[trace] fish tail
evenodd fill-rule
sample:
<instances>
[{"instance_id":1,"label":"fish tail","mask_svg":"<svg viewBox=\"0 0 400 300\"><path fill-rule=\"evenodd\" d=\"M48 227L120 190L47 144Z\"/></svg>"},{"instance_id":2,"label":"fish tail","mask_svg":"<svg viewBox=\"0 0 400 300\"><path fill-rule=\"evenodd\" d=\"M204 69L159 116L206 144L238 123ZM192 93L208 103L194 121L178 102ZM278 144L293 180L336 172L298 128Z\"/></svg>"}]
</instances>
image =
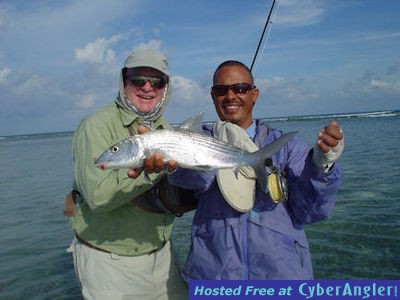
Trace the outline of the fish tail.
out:
<instances>
[{"instance_id":1,"label":"fish tail","mask_svg":"<svg viewBox=\"0 0 400 300\"><path fill-rule=\"evenodd\" d=\"M288 142L298 133L296 132L291 132L286 134L285 134L263 148L253 153L256 158L256 163L252 166L257 176L257 180L264 192L268 192L267 172L264 167L269 165L268 160Z\"/></svg>"}]
</instances>

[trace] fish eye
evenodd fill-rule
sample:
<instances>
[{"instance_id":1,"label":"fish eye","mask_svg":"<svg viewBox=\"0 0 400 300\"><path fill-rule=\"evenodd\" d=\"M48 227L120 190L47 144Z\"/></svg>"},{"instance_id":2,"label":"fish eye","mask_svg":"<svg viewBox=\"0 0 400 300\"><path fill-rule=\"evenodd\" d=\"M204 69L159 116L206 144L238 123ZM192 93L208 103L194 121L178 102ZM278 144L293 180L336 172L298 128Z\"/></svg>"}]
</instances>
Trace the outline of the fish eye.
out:
<instances>
[{"instance_id":1,"label":"fish eye","mask_svg":"<svg viewBox=\"0 0 400 300\"><path fill-rule=\"evenodd\" d=\"M111 152L115 153L119 151L119 147L118 146L114 146L111 148Z\"/></svg>"}]
</instances>

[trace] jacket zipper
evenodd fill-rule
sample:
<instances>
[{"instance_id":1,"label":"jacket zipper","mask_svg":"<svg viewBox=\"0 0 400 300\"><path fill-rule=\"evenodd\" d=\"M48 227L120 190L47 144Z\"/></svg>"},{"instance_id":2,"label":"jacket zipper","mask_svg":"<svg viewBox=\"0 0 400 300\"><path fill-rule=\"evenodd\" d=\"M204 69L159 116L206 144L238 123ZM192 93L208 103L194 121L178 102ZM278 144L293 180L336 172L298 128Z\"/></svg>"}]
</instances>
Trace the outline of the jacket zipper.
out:
<instances>
[{"instance_id":1,"label":"jacket zipper","mask_svg":"<svg viewBox=\"0 0 400 300\"><path fill-rule=\"evenodd\" d=\"M247 223L248 213L243 213L245 214L242 214L242 239L243 257L244 265L244 280L249 280L249 275L248 256L248 245L247 241L248 235L247 229L248 229Z\"/></svg>"},{"instance_id":2,"label":"jacket zipper","mask_svg":"<svg viewBox=\"0 0 400 300\"><path fill-rule=\"evenodd\" d=\"M300 258L301 267L304 267L304 255L303 250L299 242L298 241L294 241L294 244L299 254Z\"/></svg>"},{"instance_id":3,"label":"jacket zipper","mask_svg":"<svg viewBox=\"0 0 400 300\"><path fill-rule=\"evenodd\" d=\"M293 243L295 249L298 254L300 261L301 268L302 267L304 267L305 258L304 253L303 247L301 245L298 241L291 237L283 233L280 233L281 235Z\"/></svg>"}]
</instances>

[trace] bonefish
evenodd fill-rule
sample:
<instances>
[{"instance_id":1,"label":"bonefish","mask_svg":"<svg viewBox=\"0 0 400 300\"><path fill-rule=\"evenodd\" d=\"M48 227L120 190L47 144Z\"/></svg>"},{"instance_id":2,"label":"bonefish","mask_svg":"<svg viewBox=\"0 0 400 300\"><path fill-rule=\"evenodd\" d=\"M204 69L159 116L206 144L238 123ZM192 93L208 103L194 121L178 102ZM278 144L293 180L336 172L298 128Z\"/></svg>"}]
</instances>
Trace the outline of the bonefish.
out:
<instances>
[{"instance_id":1,"label":"bonefish","mask_svg":"<svg viewBox=\"0 0 400 300\"><path fill-rule=\"evenodd\" d=\"M144 160L154 153L161 153L165 161L173 160L177 162L178 166L185 168L199 170L206 170L228 168L232 168L236 174L241 166L251 166L255 172L259 183L264 191L268 191L267 182L267 173L265 167L265 162L276 152L288 142L297 132L287 133L258 151L252 153L239 148L210 136L203 134L201 129L203 114L199 114L182 123L178 128L170 130L171 129L152 130L140 135L135 135L127 138L113 145L108 149L104 151L101 155L93 164L101 169L142 168Z\"/></svg>"}]
</instances>

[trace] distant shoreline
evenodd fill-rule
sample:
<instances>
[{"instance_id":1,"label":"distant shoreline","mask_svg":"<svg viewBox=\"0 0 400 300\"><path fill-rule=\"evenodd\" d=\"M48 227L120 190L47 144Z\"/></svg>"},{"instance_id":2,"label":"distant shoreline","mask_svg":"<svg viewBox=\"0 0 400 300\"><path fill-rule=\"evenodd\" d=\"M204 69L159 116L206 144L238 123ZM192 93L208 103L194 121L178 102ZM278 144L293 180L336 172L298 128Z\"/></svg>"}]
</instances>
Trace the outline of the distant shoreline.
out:
<instances>
[{"instance_id":1,"label":"distant shoreline","mask_svg":"<svg viewBox=\"0 0 400 300\"><path fill-rule=\"evenodd\" d=\"M305 121L309 120L328 119L336 119L359 118L365 118L388 117L393 117L400 116L400 110L384 110L380 111L363 112L343 113L326 114L316 115L294 116L287 117L283 117L264 118L262 119L269 122L280 121L278 122L287 121Z\"/></svg>"}]
</instances>

